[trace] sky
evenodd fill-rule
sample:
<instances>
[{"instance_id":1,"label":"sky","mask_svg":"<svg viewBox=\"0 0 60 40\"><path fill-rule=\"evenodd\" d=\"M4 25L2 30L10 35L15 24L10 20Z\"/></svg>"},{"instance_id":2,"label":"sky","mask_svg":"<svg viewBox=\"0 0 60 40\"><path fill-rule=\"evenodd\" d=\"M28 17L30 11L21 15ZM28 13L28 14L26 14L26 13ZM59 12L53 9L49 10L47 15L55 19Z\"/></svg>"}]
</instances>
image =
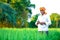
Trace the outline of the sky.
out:
<instances>
[{"instance_id":1,"label":"sky","mask_svg":"<svg viewBox=\"0 0 60 40\"><path fill-rule=\"evenodd\" d=\"M45 7L46 9L47 14L51 15L51 13L56 13L60 14L60 0L30 0L33 5L34 3L36 7L34 8L36 9L32 8L32 16L37 14L40 13L39 8L41 7Z\"/></svg>"}]
</instances>

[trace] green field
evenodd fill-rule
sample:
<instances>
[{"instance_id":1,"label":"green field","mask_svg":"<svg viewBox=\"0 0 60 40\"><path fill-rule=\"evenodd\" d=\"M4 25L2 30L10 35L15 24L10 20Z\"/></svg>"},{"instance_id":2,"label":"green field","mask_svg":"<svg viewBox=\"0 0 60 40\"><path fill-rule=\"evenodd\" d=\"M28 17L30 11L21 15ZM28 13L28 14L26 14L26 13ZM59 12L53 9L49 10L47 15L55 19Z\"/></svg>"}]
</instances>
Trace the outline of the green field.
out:
<instances>
[{"instance_id":1,"label":"green field","mask_svg":"<svg viewBox=\"0 0 60 40\"><path fill-rule=\"evenodd\" d=\"M44 33L45 34L40 34L42 33L38 32L37 28L19 28L21 29L17 28L0 28L0 40L60 40L60 29L56 28L53 28L49 29L49 35L48 36Z\"/></svg>"}]
</instances>

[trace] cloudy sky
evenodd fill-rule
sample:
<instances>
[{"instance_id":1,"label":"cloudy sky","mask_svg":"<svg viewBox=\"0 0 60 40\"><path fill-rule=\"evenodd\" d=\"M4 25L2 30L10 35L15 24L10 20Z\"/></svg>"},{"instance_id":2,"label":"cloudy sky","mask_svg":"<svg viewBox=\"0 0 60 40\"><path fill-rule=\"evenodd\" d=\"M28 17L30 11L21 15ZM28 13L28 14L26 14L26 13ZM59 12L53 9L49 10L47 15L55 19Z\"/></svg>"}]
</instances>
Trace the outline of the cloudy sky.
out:
<instances>
[{"instance_id":1,"label":"cloudy sky","mask_svg":"<svg viewBox=\"0 0 60 40\"><path fill-rule=\"evenodd\" d=\"M52 13L56 13L60 14L60 0L31 0L31 3L36 5L36 8L34 10L32 7L32 12L33 14L31 15L34 15L38 13L39 13L39 8L41 7L45 7L46 8L46 12L50 15Z\"/></svg>"}]
</instances>

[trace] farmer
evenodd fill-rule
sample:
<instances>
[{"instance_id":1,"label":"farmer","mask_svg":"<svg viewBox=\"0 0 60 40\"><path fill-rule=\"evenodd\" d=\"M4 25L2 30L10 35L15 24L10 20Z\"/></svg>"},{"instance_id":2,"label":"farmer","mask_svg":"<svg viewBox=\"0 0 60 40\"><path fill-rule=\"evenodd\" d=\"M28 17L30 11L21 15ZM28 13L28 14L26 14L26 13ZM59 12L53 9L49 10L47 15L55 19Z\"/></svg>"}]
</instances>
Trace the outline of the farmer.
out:
<instances>
[{"instance_id":1,"label":"farmer","mask_svg":"<svg viewBox=\"0 0 60 40\"><path fill-rule=\"evenodd\" d=\"M50 17L49 17L45 11L46 9L43 7L38 8L40 9L40 15L39 15L37 20L35 24L38 26L38 31L43 33L43 31L46 32L47 36L48 34L48 28L51 23Z\"/></svg>"}]
</instances>

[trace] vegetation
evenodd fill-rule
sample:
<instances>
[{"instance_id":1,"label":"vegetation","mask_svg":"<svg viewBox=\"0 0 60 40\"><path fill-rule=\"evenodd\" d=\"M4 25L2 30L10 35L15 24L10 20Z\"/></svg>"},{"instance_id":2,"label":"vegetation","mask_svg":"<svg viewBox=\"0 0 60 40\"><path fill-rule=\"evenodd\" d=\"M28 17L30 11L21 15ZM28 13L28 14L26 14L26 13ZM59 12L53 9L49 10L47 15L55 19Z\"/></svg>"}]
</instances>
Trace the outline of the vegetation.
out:
<instances>
[{"instance_id":1,"label":"vegetation","mask_svg":"<svg viewBox=\"0 0 60 40\"><path fill-rule=\"evenodd\" d=\"M52 22L52 23L50 27L52 26L58 28L60 28L60 24L59 26L60 22L60 15L56 13L52 13L50 17Z\"/></svg>"},{"instance_id":2,"label":"vegetation","mask_svg":"<svg viewBox=\"0 0 60 40\"><path fill-rule=\"evenodd\" d=\"M52 13L50 16L51 21L52 25L51 23L50 28L60 28L60 24L59 26L60 22L60 15L56 13ZM31 27L36 27L35 23L38 17L38 14L34 16L31 18L31 21L29 25Z\"/></svg>"},{"instance_id":3,"label":"vegetation","mask_svg":"<svg viewBox=\"0 0 60 40\"><path fill-rule=\"evenodd\" d=\"M32 29L33 28L24 28L20 29L12 28L0 28L0 40L60 40L60 30L59 32L60 29L56 28L49 29L49 34L48 37L45 33L41 34L40 32L38 32L36 28Z\"/></svg>"},{"instance_id":4,"label":"vegetation","mask_svg":"<svg viewBox=\"0 0 60 40\"><path fill-rule=\"evenodd\" d=\"M1 13L0 17L1 15L0 22L1 27L8 26L9 28L9 26L12 27L10 26L15 27L26 27L27 25L28 13L32 14L31 9L32 6L34 9L35 5L30 3L30 0L0 0L0 15ZM5 15L6 15L6 16L5 17ZM7 21L4 21L5 20ZM2 21L3 21L3 22L2 23ZM3 25L4 25L5 26L3 26Z\"/></svg>"},{"instance_id":5,"label":"vegetation","mask_svg":"<svg viewBox=\"0 0 60 40\"><path fill-rule=\"evenodd\" d=\"M24 28L25 27L26 28L26 27L29 27L29 28L36 28L37 26L35 25L35 23L38 17L38 14L34 16L31 18L31 22L27 22L27 19L28 19L28 15L31 16L32 13L31 11L31 7L35 8L35 5L30 3L30 0L0 0L0 27L16 27L16 28ZM50 28L54 27L53 28L60 28L60 25L59 25L60 24L60 15L56 13L53 13L50 16L52 24L50 25ZM30 14L30 15L29 14Z\"/></svg>"},{"instance_id":6,"label":"vegetation","mask_svg":"<svg viewBox=\"0 0 60 40\"><path fill-rule=\"evenodd\" d=\"M31 18L31 22L28 24L30 28L36 28L37 26L36 27L35 23L38 17L38 14L36 15Z\"/></svg>"}]
</instances>

